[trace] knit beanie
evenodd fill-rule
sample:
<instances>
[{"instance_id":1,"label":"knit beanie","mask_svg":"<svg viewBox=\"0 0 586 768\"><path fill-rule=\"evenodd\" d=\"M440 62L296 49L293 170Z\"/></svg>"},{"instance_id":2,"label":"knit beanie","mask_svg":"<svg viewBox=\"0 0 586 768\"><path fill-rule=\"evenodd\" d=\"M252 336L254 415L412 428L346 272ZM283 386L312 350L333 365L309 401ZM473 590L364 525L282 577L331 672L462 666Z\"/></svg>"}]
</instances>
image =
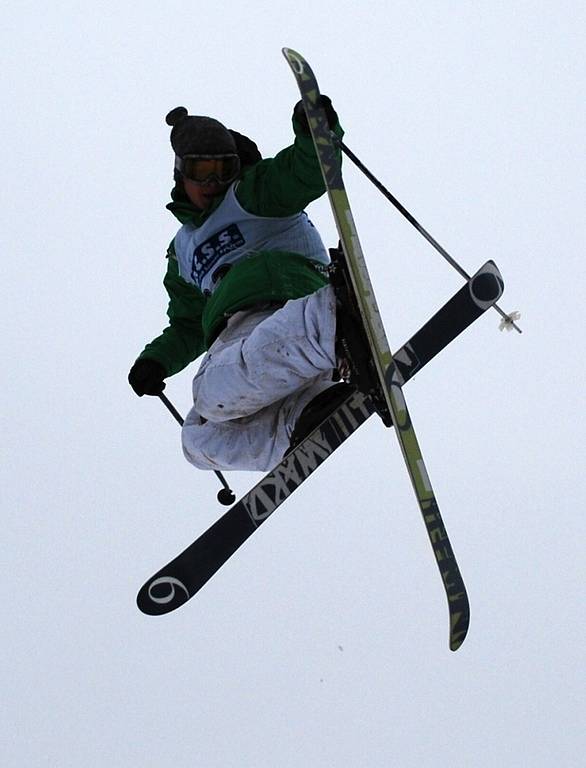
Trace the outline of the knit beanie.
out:
<instances>
[{"instance_id":1,"label":"knit beanie","mask_svg":"<svg viewBox=\"0 0 586 768\"><path fill-rule=\"evenodd\" d=\"M166 115L166 123L172 127L170 139L172 147L176 155L182 158L188 155L218 155L237 154L236 142L228 129L216 119L205 116L189 116L186 107L177 107Z\"/></svg>"}]
</instances>

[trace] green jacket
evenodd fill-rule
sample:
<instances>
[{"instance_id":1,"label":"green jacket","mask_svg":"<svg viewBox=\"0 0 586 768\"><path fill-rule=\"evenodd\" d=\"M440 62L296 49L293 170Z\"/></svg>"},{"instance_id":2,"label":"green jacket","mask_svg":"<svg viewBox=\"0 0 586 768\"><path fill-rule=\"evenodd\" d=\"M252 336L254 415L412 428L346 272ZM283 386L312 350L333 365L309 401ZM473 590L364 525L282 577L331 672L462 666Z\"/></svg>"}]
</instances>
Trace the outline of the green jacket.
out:
<instances>
[{"instance_id":1,"label":"green jacket","mask_svg":"<svg viewBox=\"0 0 586 768\"><path fill-rule=\"evenodd\" d=\"M167 252L168 263L164 283L169 299L167 314L170 322L160 336L147 345L139 357L153 359L162 364L169 376L179 372L206 350L225 326L226 318L237 311L269 303L280 303L305 296L317 290L328 282L323 270L300 254L272 251L261 252L234 265L210 297L204 296L198 288L180 277L172 242ZM280 217L297 214L326 191L311 137L304 135L294 119L295 143L272 157L244 170L236 188L237 199L244 209L257 216ZM194 208L186 197L181 184L177 184L171 193L172 201L167 207L181 223L202 224L221 202L219 197L210 210L202 212ZM338 123L334 130L340 138L344 133Z\"/></svg>"}]
</instances>

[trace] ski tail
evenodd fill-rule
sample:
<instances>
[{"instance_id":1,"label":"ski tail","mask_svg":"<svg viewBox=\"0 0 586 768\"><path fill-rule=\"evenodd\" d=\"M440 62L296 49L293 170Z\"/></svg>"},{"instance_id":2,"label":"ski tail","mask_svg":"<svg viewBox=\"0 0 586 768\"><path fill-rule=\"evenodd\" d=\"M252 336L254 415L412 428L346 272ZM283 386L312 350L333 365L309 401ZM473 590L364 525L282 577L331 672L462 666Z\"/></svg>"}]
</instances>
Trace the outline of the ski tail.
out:
<instances>
[{"instance_id":1,"label":"ski tail","mask_svg":"<svg viewBox=\"0 0 586 768\"><path fill-rule=\"evenodd\" d=\"M398 370L402 384L411 379L420 369L434 358L442 349L459 335L488 309L498 302L504 290L504 280L495 262L489 259L452 298L428 321L417 332L401 349L394 353L393 358ZM441 332L442 344L441 349L437 344L437 332ZM463 319L467 325L463 327Z\"/></svg>"}]
</instances>

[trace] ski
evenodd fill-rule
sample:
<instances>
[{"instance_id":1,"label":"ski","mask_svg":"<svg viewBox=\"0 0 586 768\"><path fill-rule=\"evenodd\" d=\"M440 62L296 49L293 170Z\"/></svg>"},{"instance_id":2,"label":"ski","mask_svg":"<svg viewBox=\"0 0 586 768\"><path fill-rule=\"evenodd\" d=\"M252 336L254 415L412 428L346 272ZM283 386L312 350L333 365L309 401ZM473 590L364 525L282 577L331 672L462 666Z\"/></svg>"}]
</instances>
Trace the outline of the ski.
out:
<instances>
[{"instance_id":1,"label":"ski","mask_svg":"<svg viewBox=\"0 0 586 768\"><path fill-rule=\"evenodd\" d=\"M138 593L137 603L140 610L147 615L161 615L175 610L196 594L262 523L374 412L372 400L358 392L348 397L325 421L215 523L188 547L147 581ZM487 297L487 287L496 276L500 289L494 299L498 300L502 291L502 280L495 264L490 260L396 353L395 358L403 382L407 382L454 339L474 322L493 303Z\"/></svg>"},{"instance_id":2,"label":"ski","mask_svg":"<svg viewBox=\"0 0 586 768\"><path fill-rule=\"evenodd\" d=\"M370 279L342 177L341 165L321 101L319 87L315 76L307 61L298 52L284 47L283 52L298 85L319 161L340 240L340 245L350 276L355 302L362 319L378 381L378 390L382 396L377 403L377 411L386 423L393 423L441 575L448 602L450 620L449 645L452 651L457 650L465 639L469 625L470 611L467 593L435 496L402 390L404 379L390 350Z\"/></svg>"}]
</instances>

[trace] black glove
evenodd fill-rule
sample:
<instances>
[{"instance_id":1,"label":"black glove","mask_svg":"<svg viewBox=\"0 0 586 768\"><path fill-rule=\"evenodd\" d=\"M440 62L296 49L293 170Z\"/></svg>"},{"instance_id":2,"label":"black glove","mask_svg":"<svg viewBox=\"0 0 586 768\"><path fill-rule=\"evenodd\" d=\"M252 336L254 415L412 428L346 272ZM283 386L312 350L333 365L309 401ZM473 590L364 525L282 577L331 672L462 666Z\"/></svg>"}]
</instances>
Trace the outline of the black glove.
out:
<instances>
[{"instance_id":1,"label":"black glove","mask_svg":"<svg viewBox=\"0 0 586 768\"><path fill-rule=\"evenodd\" d=\"M322 106L326 114L329 129L333 129L338 122L338 116L332 104L331 100L328 96L321 94L318 103ZM302 101L300 101L294 106L293 116L296 120L302 132L307 135L310 135L310 131L307 116Z\"/></svg>"},{"instance_id":2,"label":"black glove","mask_svg":"<svg viewBox=\"0 0 586 768\"><path fill-rule=\"evenodd\" d=\"M128 377L129 384L138 396L149 395L157 395L161 394L165 387L164 378L168 375L162 364L154 360L146 358L140 358L135 362L130 371Z\"/></svg>"}]
</instances>

